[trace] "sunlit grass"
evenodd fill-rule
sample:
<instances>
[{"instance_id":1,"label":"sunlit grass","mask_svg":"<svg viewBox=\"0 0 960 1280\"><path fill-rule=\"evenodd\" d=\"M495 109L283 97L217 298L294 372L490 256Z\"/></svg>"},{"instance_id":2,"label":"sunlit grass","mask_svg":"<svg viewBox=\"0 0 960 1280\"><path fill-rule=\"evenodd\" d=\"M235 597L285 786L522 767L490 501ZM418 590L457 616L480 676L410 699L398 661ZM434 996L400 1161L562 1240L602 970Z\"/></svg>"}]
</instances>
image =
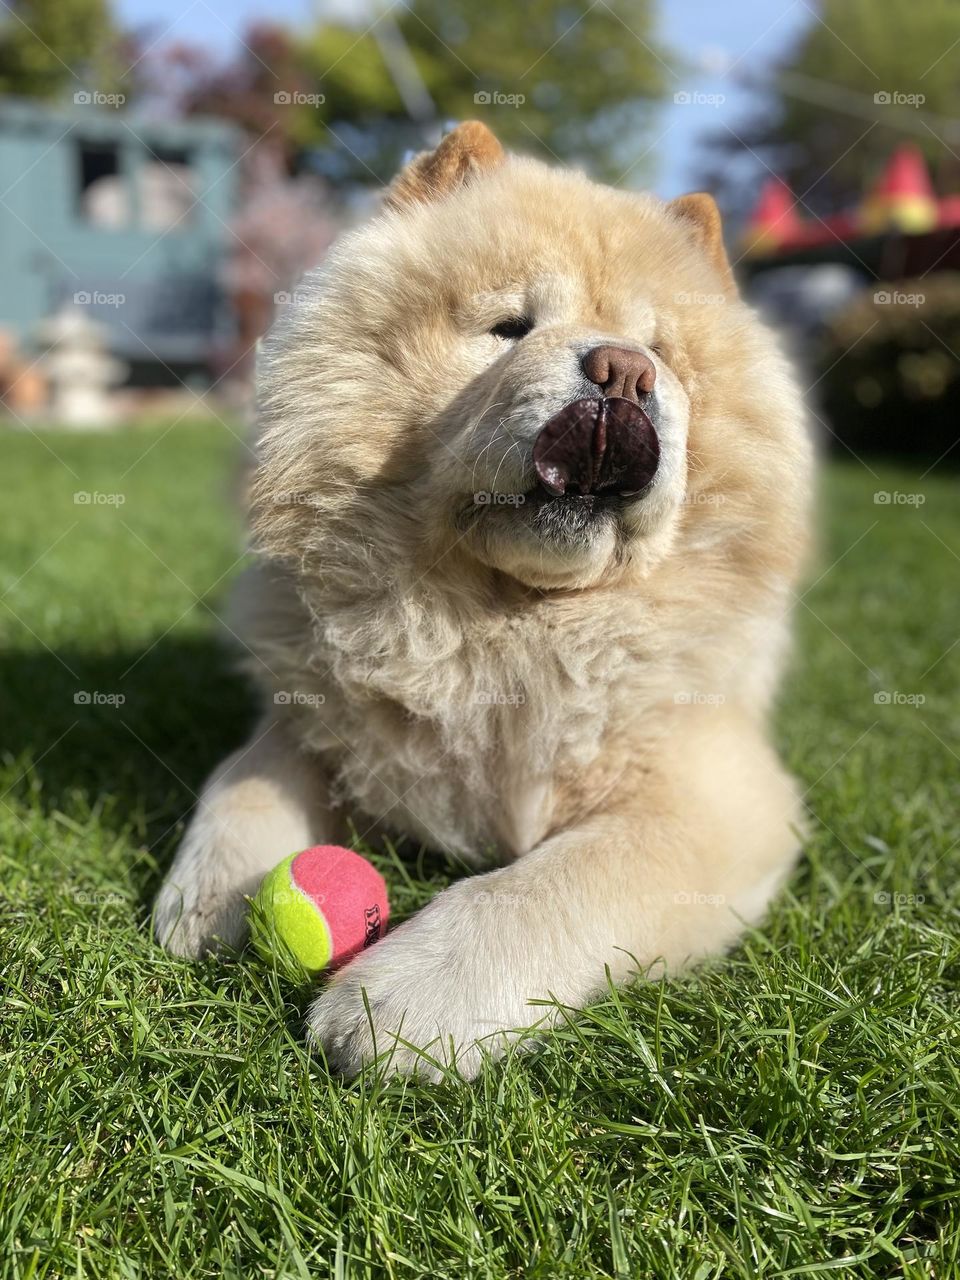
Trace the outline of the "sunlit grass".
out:
<instances>
[{"instance_id":1,"label":"sunlit grass","mask_svg":"<svg viewBox=\"0 0 960 1280\"><path fill-rule=\"evenodd\" d=\"M567 1020L536 1055L517 1054L472 1085L341 1084L305 1054L299 1021L306 992L284 986L255 955L191 965L161 954L146 930L149 903L204 773L242 737L254 708L216 637L226 586L243 546L227 500L238 445L221 427L192 425L94 438L5 435L0 595L0 842L2 951L0 1253L10 1276L224 1276L569 1277L948 1276L960 1273L957 1221L960 792L957 601L960 510L954 478L834 463L826 479L823 576L797 611L798 658L777 718L783 750L806 784L814 820L805 858L769 921L731 956L681 984L634 986ZM445 882L439 859L378 853L398 911L413 910ZM874 503L879 490L924 494L924 505Z\"/></svg>"}]
</instances>

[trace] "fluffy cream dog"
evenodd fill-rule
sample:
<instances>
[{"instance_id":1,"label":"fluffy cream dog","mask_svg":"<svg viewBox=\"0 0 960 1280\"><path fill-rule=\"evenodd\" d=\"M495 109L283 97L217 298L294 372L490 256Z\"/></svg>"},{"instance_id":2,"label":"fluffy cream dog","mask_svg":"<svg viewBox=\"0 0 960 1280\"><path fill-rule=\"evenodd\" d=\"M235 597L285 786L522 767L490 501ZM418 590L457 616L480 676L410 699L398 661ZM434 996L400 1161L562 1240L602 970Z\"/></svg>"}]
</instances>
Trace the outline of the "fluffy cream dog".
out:
<instances>
[{"instance_id":1,"label":"fluffy cream dog","mask_svg":"<svg viewBox=\"0 0 960 1280\"><path fill-rule=\"evenodd\" d=\"M288 850L345 838L348 817L361 833L400 831L486 871L460 880L336 975L308 1011L310 1033L346 1072L392 1048L392 1069L430 1071L417 1047L469 1074L515 1030L552 1016L537 999L578 1006L630 972L677 967L726 947L762 914L792 865L800 815L797 791L768 742L766 720L785 648L787 614L805 549L811 458L800 395L773 339L737 295L722 246L717 208L704 194L664 203L506 155L484 125L465 123L411 164L390 188L384 212L340 242L266 341L261 368L259 461L253 485L252 526L260 561L239 590L238 625L268 709L252 740L211 777L156 906L156 930L167 947L186 956L242 937L246 895Z\"/></svg>"}]
</instances>

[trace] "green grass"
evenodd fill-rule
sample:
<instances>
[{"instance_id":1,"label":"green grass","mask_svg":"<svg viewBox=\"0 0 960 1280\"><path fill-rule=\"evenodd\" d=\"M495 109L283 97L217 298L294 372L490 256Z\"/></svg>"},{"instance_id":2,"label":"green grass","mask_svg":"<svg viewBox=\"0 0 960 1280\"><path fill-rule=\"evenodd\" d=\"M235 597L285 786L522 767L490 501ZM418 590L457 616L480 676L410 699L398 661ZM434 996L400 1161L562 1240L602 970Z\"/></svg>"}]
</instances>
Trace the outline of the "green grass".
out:
<instances>
[{"instance_id":1,"label":"green grass","mask_svg":"<svg viewBox=\"0 0 960 1280\"><path fill-rule=\"evenodd\" d=\"M958 814L957 597L960 512L955 478L833 463L825 479L823 575L798 611L798 657L780 708L777 731L816 816L804 860L769 921L729 958L683 982L623 989L561 1027L538 1055L515 1055L473 1084L339 1083L305 1054L299 1026L306 993L286 987L255 957L193 965L163 956L147 934L149 903L204 772L242 737L254 708L219 647L216 619L241 542L228 502L237 444L222 428L187 424L172 431L85 438L5 434L0 626L0 822L2 1005L0 1012L0 1256L10 1277L557 1277L952 1276L958 1274L960 820ZM436 859L381 857L401 912L426 900L447 874ZM924 506L873 503L879 489L924 493ZM123 506L73 502L76 491L124 495ZM77 690L124 696L123 705L74 703ZM924 695L924 704L873 701L882 690Z\"/></svg>"}]
</instances>

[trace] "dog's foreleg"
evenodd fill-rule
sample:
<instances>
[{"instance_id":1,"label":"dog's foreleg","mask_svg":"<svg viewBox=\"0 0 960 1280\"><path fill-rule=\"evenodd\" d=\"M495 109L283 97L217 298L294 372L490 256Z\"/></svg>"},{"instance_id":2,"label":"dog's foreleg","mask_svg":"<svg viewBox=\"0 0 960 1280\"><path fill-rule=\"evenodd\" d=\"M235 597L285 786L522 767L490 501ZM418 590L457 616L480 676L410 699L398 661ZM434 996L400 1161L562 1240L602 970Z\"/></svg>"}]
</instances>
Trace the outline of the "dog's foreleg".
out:
<instances>
[{"instance_id":1,"label":"dog's foreleg","mask_svg":"<svg viewBox=\"0 0 960 1280\"><path fill-rule=\"evenodd\" d=\"M335 837L334 818L327 802L327 790L318 761L298 751L279 723L269 720L260 723L249 744L226 759L206 782L174 862L157 897L154 912L154 932L164 947L180 955L196 956L222 942L236 946L243 938L246 927L246 895L254 894L264 874L289 853Z\"/></svg>"}]
</instances>

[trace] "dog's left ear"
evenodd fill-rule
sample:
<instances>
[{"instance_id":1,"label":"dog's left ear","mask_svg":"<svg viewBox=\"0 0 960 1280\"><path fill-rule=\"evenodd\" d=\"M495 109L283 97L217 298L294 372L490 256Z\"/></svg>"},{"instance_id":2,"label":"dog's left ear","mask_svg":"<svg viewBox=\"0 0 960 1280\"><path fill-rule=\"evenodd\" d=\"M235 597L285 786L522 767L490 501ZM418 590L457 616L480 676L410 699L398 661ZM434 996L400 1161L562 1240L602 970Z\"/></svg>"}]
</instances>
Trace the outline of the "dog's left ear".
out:
<instances>
[{"instance_id":1,"label":"dog's left ear","mask_svg":"<svg viewBox=\"0 0 960 1280\"><path fill-rule=\"evenodd\" d=\"M435 150L417 154L387 188L385 202L388 207L401 209L413 203L420 203L439 198L465 183L472 175L498 166L505 159L502 146L487 126L478 121L466 121L455 128L443 138Z\"/></svg>"},{"instance_id":2,"label":"dog's left ear","mask_svg":"<svg viewBox=\"0 0 960 1280\"><path fill-rule=\"evenodd\" d=\"M720 212L713 197L707 193L697 192L678 197L668 203L667 208L692 230L697 240L706 251L720 274L731 287L735 288L735 282L724 244Z\"/></svg>"}]
</instances>

